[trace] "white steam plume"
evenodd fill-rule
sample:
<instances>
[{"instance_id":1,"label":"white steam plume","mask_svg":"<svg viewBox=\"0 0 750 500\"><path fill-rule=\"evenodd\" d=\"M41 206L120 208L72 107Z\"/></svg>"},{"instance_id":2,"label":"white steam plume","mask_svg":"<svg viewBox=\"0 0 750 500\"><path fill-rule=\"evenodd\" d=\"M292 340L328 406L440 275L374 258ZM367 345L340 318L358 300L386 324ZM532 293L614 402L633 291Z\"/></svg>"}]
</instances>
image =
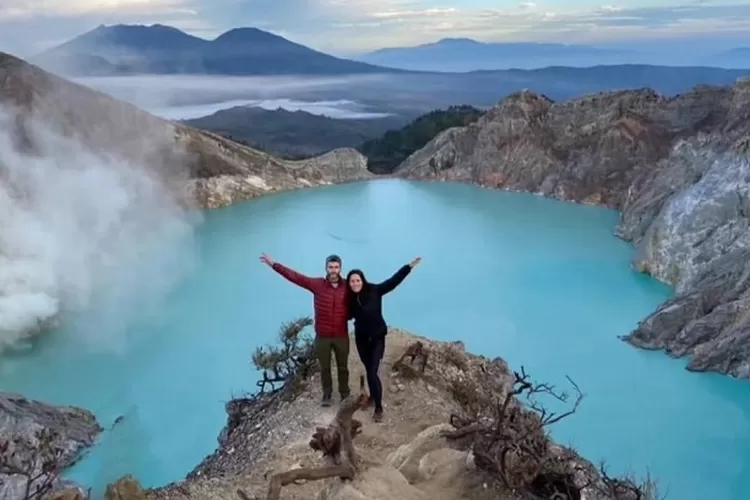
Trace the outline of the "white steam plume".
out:
<instances>
[{"instance_id":1,"label":"white steam plume","mask_svg":"<svg viewBox=\"0 0 750 500\"><path fill-rule=\"evenodd\" d=\"M64 137L36 120L25 117L25 140L33 144L33 152L26 151L18 133L16 111L0 108L0 351L15 344L37 329L68 312L87 311L77 329L89 344L110 347L124 340L119 336L129 321L149 311L147 307L158 307L159 302L189 269L193 258L193 222L153 167L94 152L74 137Z\"/></svg>"}]
</instances>

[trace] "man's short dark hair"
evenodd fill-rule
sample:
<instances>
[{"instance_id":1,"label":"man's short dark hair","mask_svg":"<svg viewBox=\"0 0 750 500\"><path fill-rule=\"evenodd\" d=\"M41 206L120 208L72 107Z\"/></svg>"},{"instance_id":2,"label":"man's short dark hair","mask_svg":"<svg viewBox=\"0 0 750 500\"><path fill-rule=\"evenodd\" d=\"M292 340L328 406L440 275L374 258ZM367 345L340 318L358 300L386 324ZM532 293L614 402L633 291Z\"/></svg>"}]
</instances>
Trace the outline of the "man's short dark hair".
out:
<instances>
[{"instance_id":1,"label":"man's short dark hair","mask_svg":"<svg viewBox=\"0 0 750 500\"><path fill-rule=\"evenodd\" d=\"M326 265L329 263L333 262L341 264L342 263L341 259L338 255L334 254L329 256L326 259Z\"/></svg>"}]
</instances>

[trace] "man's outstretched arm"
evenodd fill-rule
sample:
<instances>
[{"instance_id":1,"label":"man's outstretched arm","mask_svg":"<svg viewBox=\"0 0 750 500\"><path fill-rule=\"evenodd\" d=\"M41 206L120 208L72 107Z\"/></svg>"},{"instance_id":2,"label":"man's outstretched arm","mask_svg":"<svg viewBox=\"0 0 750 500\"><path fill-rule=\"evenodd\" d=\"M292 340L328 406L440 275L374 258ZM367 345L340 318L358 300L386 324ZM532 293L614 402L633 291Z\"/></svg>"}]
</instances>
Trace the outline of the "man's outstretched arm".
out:
<instances>
[{"instance_id":1,"label":"man's outstretched arm","mask_svg":"<svg viewBox=\"0 0 750 500\"><path fill-rule=\"evenodd\" d=\"M277 262L273 261L268 255L262 253L260 260L289 281L301 287L313 292L315 287L315 279L302 274Z\"/></svg>"}]
</instances>

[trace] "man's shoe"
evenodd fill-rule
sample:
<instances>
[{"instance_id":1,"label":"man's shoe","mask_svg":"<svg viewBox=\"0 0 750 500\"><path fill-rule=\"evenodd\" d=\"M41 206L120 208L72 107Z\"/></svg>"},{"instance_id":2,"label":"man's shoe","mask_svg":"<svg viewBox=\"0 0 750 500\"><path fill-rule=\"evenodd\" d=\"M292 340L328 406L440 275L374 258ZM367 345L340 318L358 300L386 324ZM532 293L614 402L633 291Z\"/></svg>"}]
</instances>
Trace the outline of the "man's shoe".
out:
<instances>
[{"instance_id":1,"label":"man's shoe","mask_svg":"<svg viewBox=\"0 0 750 500\"><path fill-rule=\"evenodd\" d=\"M321 405L323 407L328 407L332 406L332 401L330 396L325 396L322 398Z\"/></svg>"},{"instance_id":2,"label":"man's shoe","mask_svg":"<svg viewBox=\"0 0 750 500\"><path fill-rule=\"evenodd\" d=\"M373 414L373 422L378 423L382 422L383 418L383 410L381 407L380 409L376 409Z\"/></svg>"},{"instance_id":3,"label":"man's shoe","mask_svg":"<svg viewBox=\"0 0 750 500\"><path fill-rule=\"evenodd\" d=\"M346 392L348 393L341 393L340 395L341 401L343 401L350 396L350 392Z\"/></svg>"}]
</instances>

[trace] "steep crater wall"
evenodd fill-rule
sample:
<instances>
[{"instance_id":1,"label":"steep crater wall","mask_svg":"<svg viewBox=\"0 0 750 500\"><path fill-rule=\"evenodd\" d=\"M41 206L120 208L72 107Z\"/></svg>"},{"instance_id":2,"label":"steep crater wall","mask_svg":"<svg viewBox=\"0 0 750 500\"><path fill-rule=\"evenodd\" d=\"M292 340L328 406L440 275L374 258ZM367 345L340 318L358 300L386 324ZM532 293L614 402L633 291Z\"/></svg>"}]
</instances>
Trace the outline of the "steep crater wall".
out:
<instances>
[{"instance_id":1,"label":"steep crater wall","mask_svg":"<svg viewBox=\"0 0 750 500\"><path fill-rule=\"evenodd\" d=\"M494 188L532 192L564 200L596 204L618 209L623 213L616 234L636 245L634 268L675 286L677 295L644 320L626 338L631 344L648 349L663 349L675 356L691 355L689 369L722 372L739 378L750 378L750 168L750 79L744 78L731 87L701 87L669 99L646 89L595 94L559 103L526 90L506 98L471 126L447 130L401 164L395 173L403 178L464 181Z\"/></svg>"},{"instance_id":2,"label":"steep crater wall","mask_svg":"<svg viewBox=\"0 0 750 500\"><path fill-rule=\"evenodd\" d=\"M273 191L372 178L366 167L366 158L353 149L341 149L303 161L286 161L215 135L161 119L131 105L89 88L58 77L22 60L0 52L0 111L12 114L12 120L0 132L11 136L18 149L29 154L45 155L45 148L40 143L37 123L43 123L52 134L74 138L86 149L105 158L113 156L156 173L178 192L187 187L187 194L203 208L214 208Z\"/></svg>"}]
</instances>

